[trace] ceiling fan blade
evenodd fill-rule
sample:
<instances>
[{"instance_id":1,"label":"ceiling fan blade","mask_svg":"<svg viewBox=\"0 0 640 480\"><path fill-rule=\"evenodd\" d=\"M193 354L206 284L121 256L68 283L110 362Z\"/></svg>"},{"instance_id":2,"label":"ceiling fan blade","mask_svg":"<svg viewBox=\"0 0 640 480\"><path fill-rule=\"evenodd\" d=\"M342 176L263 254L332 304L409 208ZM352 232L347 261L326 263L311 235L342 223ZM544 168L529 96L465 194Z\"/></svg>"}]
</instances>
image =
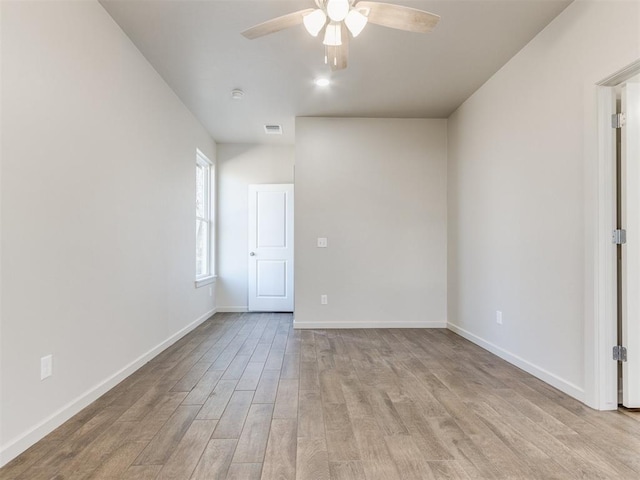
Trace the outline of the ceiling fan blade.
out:
<instances>
[{"instance_id":1,"label":"ceiling fan blade","mask_svg":"<svg viewBox=\"0 0 640 480\"><path fill-rule=\"evenodd\" d=\"M347 69L349 48L349 36L347 30L343 23L342 30L342 44L339 46L326 46L327 64L328 62L332 71Z\"/></svg>"},{"instance_id":2,"label":"ceiling fan blade","mask_svg":"<svg viewBox=\"0 0 640 480\"><path fill-rule=\"evenodd\" d=\"M440 20L440 16L425 11L403 6L391 4L366 1L360 1L354 6L358 9L364 9L368 10L368 21L375 24L391 28L420 33L426 33L432 30Z\"/></svg>"},{"instance_id":3,"label":"ceiling fan blade","mask_svg":"<svg viewBox=\"0 0 640 480\"><path fill-rule=\"evenodd\" d=\"M249 39L254 39L266 35L277 32L290 27L303 23L303 17L308 14L314 11L314 9L306 9L298 11L269 20L254 26L242 32L242 35Z\"/></svg>"}]
</instances>

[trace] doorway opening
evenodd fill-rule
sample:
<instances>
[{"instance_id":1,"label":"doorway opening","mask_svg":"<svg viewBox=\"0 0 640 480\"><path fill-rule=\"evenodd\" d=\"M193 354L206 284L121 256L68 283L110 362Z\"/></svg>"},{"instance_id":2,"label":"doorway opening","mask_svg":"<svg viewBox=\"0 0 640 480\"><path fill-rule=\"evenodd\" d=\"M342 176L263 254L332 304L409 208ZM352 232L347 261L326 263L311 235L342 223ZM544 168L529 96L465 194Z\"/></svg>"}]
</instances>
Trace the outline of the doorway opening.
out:
<instances>
[{"instance_id":1,"label":"doorway opening","mask_svg":"<svg viewBox=\"0 0 640 480\"><path fill-rule=\"evenodd\" d=\"M600 314L598 318L599 342L598 348L599 382L599 409L615 409L621 406L628 408L640 408L640 161L640 60L601 83L599 88L600 132L600 201L599 236L600 242L599 280ZM607 229L611 233L609 242L605 241Z\"/></svg>"}]
</instances>

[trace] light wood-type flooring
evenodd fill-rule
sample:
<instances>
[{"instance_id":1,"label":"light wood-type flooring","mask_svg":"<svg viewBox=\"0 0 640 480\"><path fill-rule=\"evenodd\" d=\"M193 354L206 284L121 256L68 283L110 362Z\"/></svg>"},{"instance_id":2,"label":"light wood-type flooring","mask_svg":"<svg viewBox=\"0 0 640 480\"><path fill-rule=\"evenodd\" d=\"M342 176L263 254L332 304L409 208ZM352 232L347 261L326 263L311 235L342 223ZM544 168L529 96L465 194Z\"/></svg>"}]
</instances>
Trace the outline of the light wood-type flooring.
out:
<instances>
[{"instance_id":1,"label":"light wood-type flooring","mask_svg":"<svg viewBox=\"0 0 640 480\"><path fill-rule=\"evenodd\" d=\"M298 480L519 479L640 479L640 418L633 412L596 412L447 330L293 330L289 314L217 314L6 466L0 470L0 479L135 479Z\"/></svg>"}]
</instances>

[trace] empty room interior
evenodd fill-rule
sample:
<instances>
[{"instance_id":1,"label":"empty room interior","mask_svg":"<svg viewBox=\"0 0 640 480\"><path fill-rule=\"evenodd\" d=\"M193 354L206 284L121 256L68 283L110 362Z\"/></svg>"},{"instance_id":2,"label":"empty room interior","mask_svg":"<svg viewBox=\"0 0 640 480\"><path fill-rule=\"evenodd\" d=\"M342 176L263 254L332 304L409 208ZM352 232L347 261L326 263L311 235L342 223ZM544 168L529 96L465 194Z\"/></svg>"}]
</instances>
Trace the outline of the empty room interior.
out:
<instances>
[{"instance_id":1,"label":"empty room interior","mask_svg":"<svg viewBox=\"0 0 640 480\"><path fill-rule=\"evenodd\" d=\"M98 479L341 480L472 479L640 479L640 39L640 0L166 0L0 0L0 480Z\"/></svg>"}]
</instances>

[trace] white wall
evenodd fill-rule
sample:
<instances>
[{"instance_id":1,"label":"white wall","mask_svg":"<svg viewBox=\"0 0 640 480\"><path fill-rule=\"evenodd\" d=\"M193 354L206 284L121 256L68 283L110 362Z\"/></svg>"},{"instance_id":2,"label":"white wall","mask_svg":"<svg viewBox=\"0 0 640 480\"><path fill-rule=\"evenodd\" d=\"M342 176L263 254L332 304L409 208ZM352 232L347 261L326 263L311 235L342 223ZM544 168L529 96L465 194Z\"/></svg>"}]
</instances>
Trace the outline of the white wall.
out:
<instances>
[{"instance_id":1,"label":"white wall","mask_svg":"<svg viewBox=\"0 0 640 480\"><path fill-rule=\"evenodd\" d=\"M248 256L248 184L265 184L294 183L294 146L255 145L243 144L218 144L218 259L217 306L219 311L247 311Z\"/></svg>"},{"instance_id":2,"label":"white wall","mask_svg":"<svg viewBox=\"0 0 640 480\"><path fill-rule=\"evenodd\" d=\"M84 406L146 359L145 354L209 316L215 306L208 287L195 290L194 171L196 147L214 159L215 143L97 2L1 2L2 13L2 174L1 383L2 387L0 445L4 463ZM40 356L54 355L54 375L42 382L39 377Z\"/></svg>"},{"instance_id":3,"label":"white wall","mask_svg":"<svg viewBox=\"0 0 640 480\"><path fill-rule=\"evenodd\" d=\"M295 324L297 328L366 327L413 327L446 326L446 120L297 118L296 125L295 288ZM328 237L328 249L316 248L317 237ZM328 294L329 305L320 305L320 294Z\"/></svg>"},{"instance_id":4,"label":"white wall","mask_svg":"<svg viewBox=\"0 0 640 480\"><path fill-rule=\"evenodd\" d=\"M640 57L640 2L576 1L475 93L448 120L449 153L448 188L449 222L449 327L506 358L575 397L593 405L594 388L592 384L594 347L594 250L597 203L596 177L597 147L596 83ZM496 310L503 311L503 325L496 324Z\"/></svg>"},{"instance_id":5,"label":"white wall","mask_svg":"<svg viewBox=\"0 0 640 480\"><path fill-rule=\"evenodd\" d=\"M3 160L3 153L2 149L3 141L3 133L2 124L4 116L2 102L2 86L3 78L2 74L3 64L1 60L1 56L3 51L3 37L2 33L3 11L2 5L0 3L0 467L4 464L2 450L3 440L2 442L3 421L2 406L4 397L3 390L3 356L1 351L3 343L3 318L2 314L3 310L2 295L3 297L2 280L2 258L3 254L2 241L3 236L2 217L3 206L2 203L2 182Z\"/></svg>"}]
</instances>

